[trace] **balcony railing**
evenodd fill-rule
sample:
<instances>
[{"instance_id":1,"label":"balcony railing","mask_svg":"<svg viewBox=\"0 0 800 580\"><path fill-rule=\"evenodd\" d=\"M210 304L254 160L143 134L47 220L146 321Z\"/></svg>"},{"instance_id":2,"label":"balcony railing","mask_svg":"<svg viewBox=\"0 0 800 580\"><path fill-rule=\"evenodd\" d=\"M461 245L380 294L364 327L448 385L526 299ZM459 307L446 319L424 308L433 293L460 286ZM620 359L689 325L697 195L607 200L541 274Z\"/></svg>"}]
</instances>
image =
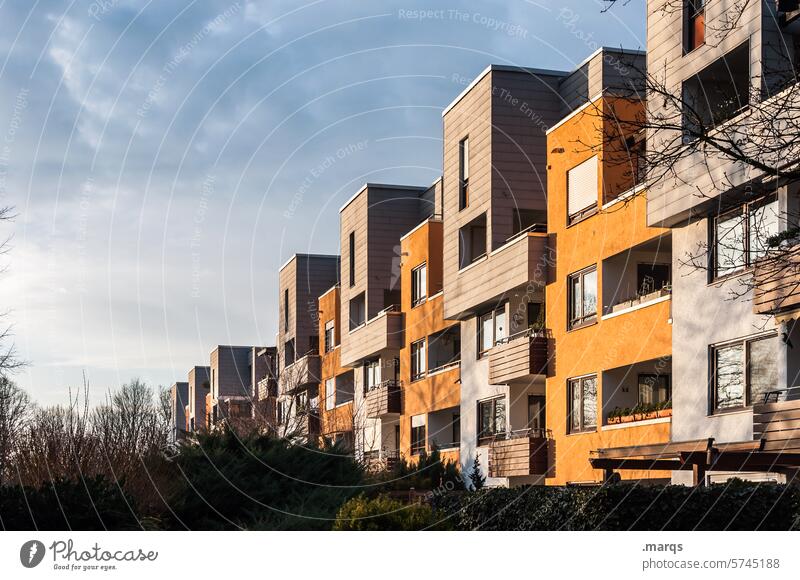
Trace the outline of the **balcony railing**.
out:
<instances>
[{"instance_id":1,"label":"balcony railing","mask_svg":"<svg viewBox=\"0 0 800 580\"><path fill-rule=\"evenodd\" d=\"M367 390L366 395L366 414L368 418L380 418L387 415L397 414L401 413L402 394L401 382L396 380L387 380L372 388Z\"/></svg>"},{"instance_id":2,"label":"balcony railing","mask_svg":"<svg viewBox=\"0 0 800 580\"><path fill-rule=\"evenodd\" d=\"M755 440L763 440L762 451L771 451L796 450L800 449L800 385L790 388L771 391L763 396L762 402L753 405L753 436Z\"/></svg>"},{"instance_id":3,"label":"balcony railing","mask_svg":"<svg viewBox=\"0 0 800 580\"><path fill-rule=\"evenodd\" d=\"M379 450L371 450L363 452L363 463L365 468L371 472L379 472L385 470L389 470L393 469L400 459L400 454L399 450L394 450L383 449Z\"/></svg>"},{"instance_id":4,"label":"balcony railing","mask_svg":"<svg viewBox=\"0 0 800 580\"><path fill-rule=\"evenodd\" d=\"M366 358L376 355L386 349L401 349L403 341L403 315L398 305L391 305L381 311L375 316L361 325L353 329L343 337L340 354L342 366L351 366Z\"/></svg>"},{"instance_id":5,"label":"balcony railing","mask_svg":"<svg viewBox=\"0 0 800 580\"><path fill-rule=\"evenodd\" d=\"M670 297L672 291L671 284L665 286L660 289L645 293L629 298L618 301L605 309L604 316L608 316L612 314L617 314L634 308L652 303L662 298Z\"/></svg>"},{"instance_id":6,"label":"balcony railing","mask_svg":"<svg viewBox=\"0 0 800 580\"><path fill-rule=\"evenodd\" d=\"M297 359L291 365L287 365L280 374L279 381L281 392L285 394L292 394L306 388L310 385L320 383L320 357L318 351L311 350L304 355Z\"/></svg>"},{"instance_id":7,"label":"balcony railing","mask_svg":"<svg viewBox=\"0 0 800 580\"><path fill-rule=\"evenodd\" d=\"M753 309L755 314L780 314L800 307L800 242L791 246L770 250L767 255L755 264L753 284L754 288L753 297Z\"/></svg>"},{"instance_id":8,"label":"balcony railing","mask_svg":"<svg viewBox=\"0 0 800 580\"><path fill-rule=\"evenodd\" d=\"M489 452L489 477L512 477L538 475L545 475L548 470L548 452L550 436L548 431L544 429L525 429L509 433L501 437L497 437L491 442Z\"/></svg>"},{"instance_id":9,"label":"balcony railing","mask_svg":"<svg viewBox=\"0 0 800 580\"><path fill-rule=\"evenodd\" d=\"M489 383L494 384L510 384L521 381L529 381L538 375L546 375L548 364L548 342L546 330L526 329L525 331L512 335L500 341L496 346L489 350L488 356L489 364Z\"/></svg>"}]
</instances>

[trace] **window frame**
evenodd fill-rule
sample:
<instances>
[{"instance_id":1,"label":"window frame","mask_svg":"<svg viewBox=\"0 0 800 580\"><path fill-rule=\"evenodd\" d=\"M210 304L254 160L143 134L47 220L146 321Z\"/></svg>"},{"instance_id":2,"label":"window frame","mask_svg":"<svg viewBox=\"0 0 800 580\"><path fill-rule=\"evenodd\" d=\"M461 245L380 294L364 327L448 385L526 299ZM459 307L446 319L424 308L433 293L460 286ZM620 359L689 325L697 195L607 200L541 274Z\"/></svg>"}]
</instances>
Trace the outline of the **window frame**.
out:
<instances>
[{"instance_id":1,"label":"window frame","mask_svg":"<svg viewBox=\"0 0 800 580\"><path fill-rule=\"evenodd\" d=\"M419 455L426 451L427 447L427 421L424 414L410 417L410 451L411 455ZM414 427L414 419L418 417L422 417L422 425Z\"/></svg>"},{"instance_id":2,"label":"window frame","mask_svg":"<svg viewBox=\"0 0 800 580\"><path fill-rule=\"evenodd\" d=\"M664 380L664 388L666 392L666 398L662 401L654 401L653 405L659 403L666 401L671 401L672 393L671 377L669 373L647 372L637 373L637 401L642 405L642 393L641 388L644 380L648 377L653 377L657 382L660 378Z\"/></svg>"},{"instance_id":3,"label":"window frame","mask_svg":"<svg viewBox=\"0 0 800 580\"><path fill-rule=\"evenodd\" d=\"M508 408L506 404L506 398L503 394L502 395L482 400L477 402L477 446L480 447L487 445L500 437L505 438L508 426ZM488 431L483 423L483 415L482 410L484 405L491 405L491 417L490 421L492 432ZM497 429L498 413L498 403L502 403L504 424L502 432Z\"/></svg>"},{"instance_id":4,"label":"window frame","mask_svg":"<svg viewBox=\"0 0 800 580\"><path fill-rule=\"evenodd\" d=\"M493 348L499 344L499 341L506 339L508 335L507 323L508 325L507 314L505 309L506 305L505 303L501 306L482 313L476 316L477 327L476 331L477 343L477 359L481 359ZM490 315L492 319L492 329L491 346L483 350L483 319ZM502 313L505 326L502 336L498 337L498 313Z\"/></svg>"},{"instance_id":5,"label":"window frame","mask_svg":"<svg viewBox=\"0 0 800 580\"><path fill-rule=\"evenodd\" d=\"M598 155L595 155L577 164L566 171L566 187L567 193L566 214L567 212L566 226L570 227L598 213L600 205L599 177L600 169L600 159ZM594 161L595 171L595 202L571 214L569 210L570 200L570 173L587 164Z\"/></svg>"},{"instance_id":6,"label":"window frame","mask_svg":"<svg viewBox=\"0 0 800 580\"><path fill-rule=\"evenodd\" d=\"M705 0L686 0L684 3L685 14L683 20L685 28L685 43L684 48L685 54L689 54L705 45L705 31L706 27L705 18ZM703 38L698 40L695 36L695 24L701 16L703 19Z\"/></svg>"},{"instance_id":7,"label":"window frame","mask_svg":"<svg viewBox=\"0 0 800 580\"><path fill-rule=\"evenodd\" d=\"M411 304L412 308L416 307L427 301L427 262L423 262L411 270Z\"/></svg>"},{"instance_id":8,"label":"window frame","mask_svg":"<svg viewBox=\"0 0 800 580\"><path fill-rule=\"evenodd\" d=\"M364 362L364 390L367 392L380 386L381 382L381 374L380 369L381 365L380 358ZM371 386L369 379L371 375L374 380L373 384Z\"/></svg>"},{"instance_id":9,"label":"window frame","mask_svg":"<svg viewBox=\"0 0 800 580\"><path fill-rule=\"evenodd\" d=\"M427 352L426 337L410 343L410 377L412 382L425 378L427 370ZM420 352L421 352L421 360L417 360Z\"/></svg>"},{"instance_id":10,"label":"window frame","mask_svg":"<svg viewBox=\"0 0 800 580\"><path fill-rule=\"evenodd\" d=\"M324 332L324 348L326 353L331 352L335 347L335 320L331 319L325 323Z\"/></svg>"},{"instance_id":11,"label":"window frame","mask_svg":"<svg viewBox=\"0 0 800 580\"><path fill-rule=\"evenodd\" d=\"M336 396L335 377L326 378L324 383L325 389L325 407L326 411L333 410L336 406ZM331 387L329 390L329 386Z\"/></svg>"},{"instance_id":12,"label":"window frame","mask_svg":"<svg viewBox=\"0 0 800 580\"><path fill-rule=\"evenodd\" d=\"M470 175L469 142L469 134L460 140L458 145L459 149L458 154L459 170L459 212L469 207L469 179Z\"/></svg>"},{"instance_id":13,"label":"window frame","mask_svg":"<svg viewBox=\"0 0 800 580\"><path fill-rule=\"evenodd\" d=\"M776 204L777 233L781 232L780 213L780 200L776 191L767 195L743 203L718 214L709 223L711 230L709 234L712 250L710 254L709 281L712 282L735 276L750 270L762 256L756 256L751 247L751 219L755 211L763 207ZM719 237L718 224L731 218L733 216L737 216L743 229L742 237L743 241L741 248L743 259L743 265L730 269L723 273L719 273Z\"/></svg>"},{"instance_id":14,"label":"window frame","mask_svg":"<svg viewBox=\"0 0 800 580\"><path fill-rule=\"evenodd\" d=\"M761 341L777 340L779 334L774 331L763 333L716 344L709 347L709 415L720 415L733 412L739 412L752 408L755 403L753 399L751 374L752 366L750 359L752 344ZM719 351L740 345L742 349L742 357L740 361L743 386L742 404L722 408L718 408L718 386L717 355Z\"/></svg>"},{"instance_id":15,"label":"window frame","mask_svg":"<svg viewBox=\"0 0 800 580\"><path fill-rule=\"evenodd\" d=\"M567 434L575 434L596 432L598 428L598 374L592 374L568 379L567 384L567 409L568 413L567 422ZM586 424L585 410L586 404L585 389L584 385L588 380L593 380L595 387L594 405L595 405L594 425L590 425ZM578 385L580 389L580 416L579 420L580 426L575 428L572 420L574 415L573 400L573 388Z\"/></svg>"},{"instance_id":16,"label":"window frame","mask_svg":"<svg viewBox=\"0 0 800 580\"><path fill-rule=\"evenodd\" d=\"M600 302L599 290L599 286L597 278L597 263L583 269L568 275L567 278L567 297L568 301L567 310L567 331L574 330L595 324L598 319L598 306ZM591 314L587 314L583 311L585 298L585 280L586 276L593 273L595 274L595 309ZM573 314L574 298L574 290L573 281L575 280L579 281L579 286L581 310L581 316L577 317Z\"/></svg>"},{"instance_id":17,"label":"window frame","mask_svg":"<svg viewBox=\"0 0 800 580\"><path fill-rule=\"evenodd\" d=\"M355 260L356 256L355 231L351 231L349 235L349 279L351 288L355 286L356 282L356 271Z\"/></svg>"}]
</instances>

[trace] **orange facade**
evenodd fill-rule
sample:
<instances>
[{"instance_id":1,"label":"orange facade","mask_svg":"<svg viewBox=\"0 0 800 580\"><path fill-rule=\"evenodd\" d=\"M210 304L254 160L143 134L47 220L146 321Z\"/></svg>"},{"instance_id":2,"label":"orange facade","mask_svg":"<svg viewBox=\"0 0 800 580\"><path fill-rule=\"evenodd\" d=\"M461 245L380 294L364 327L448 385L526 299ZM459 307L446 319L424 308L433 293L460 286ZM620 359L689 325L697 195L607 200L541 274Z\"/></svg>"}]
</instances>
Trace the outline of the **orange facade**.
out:
<instances>
[{"instance_id":1,"label":"orange facade","mask_svg":"<svg viewBox=\"0 0 800 580\"><path fill-rule=\"evenodd\" d=\"M400 352L400 370L403 387L403 412L400 418L400 451L405 458L413 460L412 445L412 417L425 417L426 451L430 452L434 444L439 448L443 458L458 461L457 419L460 402L460 367L456 359L438 366L432 360L431 349L436 349L446 341L460 340L459 323L444 319L442 287L443 225L440 219L429 218L401 239L401 308L405 318L403 346ZM413 271L419 269L424 263L426 271L426 291L424 300L414 305L412 298ZM425 371L412 378L411 344L426 341ZM452 334L441 335L448 328ZM449 341L445 348L451 349Z\"/></svg>"},{"instance_id":2,"label":"orange facade","mask_svg":"<svg viewBox=\"0 0 800 580\"><path fill-rule=\"evenodd\" d=\"M335 389L337 377L343 377L354 371L340 366L340 331L340 299L338 284L319 297L319 319L320 355L321 359L319 397L320 403L321 435L332 440L338 437L343 437L348 441L352 442L353 423L354 412L352 399L348 402L336 404L335 393L326 393L326 386L333 384ZM326 329L330 328L332 322L333 328L333 341L326 341Z\"/></svg>"},{"instance_id":3,"label":"orange facade","mask_svg":"<svg viewBox=\"0 0 800 580\"><path fill-rule=\"evenodd\" d=\"M630 422L620 422L612 415L635 406L657 386L668 393L671 362L671 288L660 279L659 288L652 288L655 269L664 277L671 260L671 243L668 230L647 227L645 194L633 187L632 164L619 162L629 158L625 146L631 139L608 140L615 130L624 126L625 117L641 112L641 104L605 97L593 101L551 130L548 136L548 233L557 256L546 290L546 321L552 334L554 351L547 383L547 425L552 434L555 465L547 484L595 482L604 479L603 471L592 469L588 460L593 450L670 441L669 402L660 402L664 409L655 417L640 415ZM568 184L578 189L578 180L570 181L570 171L597 156L597 204L582 212L578 219L569 219L570 206ZM663 472L625 471L623 478L664 477ZM623 121L614 127L603 122L611 106ZM592 268L596 274L596 312L591 312L591 300ZM592 378L596 387L596 409L591 402ZM570 306L577 291L582 298L578 306ZM580 291L577 280L583 280Z\"/></svg>"}]
</instances>

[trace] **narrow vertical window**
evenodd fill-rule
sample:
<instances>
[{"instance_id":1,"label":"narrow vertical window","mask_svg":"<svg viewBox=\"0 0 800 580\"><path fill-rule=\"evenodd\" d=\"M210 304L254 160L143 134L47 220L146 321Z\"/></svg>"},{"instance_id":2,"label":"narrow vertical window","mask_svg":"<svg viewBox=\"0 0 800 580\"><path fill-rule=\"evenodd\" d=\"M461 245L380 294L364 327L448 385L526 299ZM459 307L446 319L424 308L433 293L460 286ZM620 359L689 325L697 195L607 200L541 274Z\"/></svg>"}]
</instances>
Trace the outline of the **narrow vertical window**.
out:
<instances>
[{"instance_id":1,"label":"narrow vertical window","mask_svg":"<svg viewBox=\"0 0 800 580\"><path fill-rule=\"evenodd\" d=\"M590 376L577 379L570 380L568 384L569 398L569 417L568 424L570 433L589 431L595 431L597 424L597 376Z\"/></svg>"},{"instance_id":2,"label":"narrow vertical window","mask_svg":"<svg viewBox=\"0 0 800 580\"><path fill-rule=\"evenodd\" d=\"M412 270L412 307L419 305L427 299L427 284L426 263L424 263Z\"/></svg>"},{"instance_id":3,"label":"narrow vertical window","mask_svg":"<svg viewBox=\"0 0 800 580\"><path fill-rule=\"evenodd\" d=\"M425 376L426 364L426 354L425 339L424 339L411 343L411 380L417 380Z\"/></svg>"},{"instance_id":4,"label":"narrow vertical window","mask_svg":"<svg viewBox=\"0 0 800 580\"><path fill-rule=\"evenodd\" d=\"M594 322L597 316L597 276L596 265L568 277L568 292L569 296L568 311L569 319L567 328L572 329Z\"/></svg>"},{"instance_id":5,"label":"narrow vertical window","mask_svg":"<svg viewBox=\"0 0 800 580\"><path fill-rule=\"evenodd\" d=\"M459 142L459 209L462 210L468 206L469 202L469 141L467 137Z\"/></svg>"},{"instance_id":6,"label":"narrow vertical window","mask_svg":"<svg viewBox=\"0 0 800 580\"><path fill-rule=\"evenodd\" d=\"M414 455L420 454L426 450L426 422L425 415L417 415L411 417L411 454Z\"/></svg>"},{"instance_id":7,"label":"narrow vertical window","mask_svg":"<svg viewBox=\"0 0 800 580\"><path fill-rule=\"evenodd\" d=\"M349 235L349 273L350 285L351 287L355 285L355 262L356 258L355 239L355 232L351 232Z\"/></svg>"},{"instance_id":8,"label":"narrow vertical window","mask_svg":"<svg viewBox=\"0 0 800 580\"><path fill-rule=\"evenodd\" d=\"M284 331L287 332L289 331L289 293L288 289L285 289L284 294Z\"/></svg>"}]
</instances>

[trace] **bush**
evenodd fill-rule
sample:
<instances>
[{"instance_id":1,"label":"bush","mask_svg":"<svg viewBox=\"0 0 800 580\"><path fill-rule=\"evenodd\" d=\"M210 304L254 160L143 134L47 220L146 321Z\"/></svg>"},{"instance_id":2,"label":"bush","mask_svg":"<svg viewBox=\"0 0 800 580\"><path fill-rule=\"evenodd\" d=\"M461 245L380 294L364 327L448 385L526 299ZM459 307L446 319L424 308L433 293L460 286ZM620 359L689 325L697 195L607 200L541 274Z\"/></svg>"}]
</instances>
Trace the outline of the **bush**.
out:
<instances>
[{"instance_id":1,"label":"bush","mask_svg":"<svg viewBox=\"0 0 800 580\"><path fill-rule=\"evenodd\" d=\"M434 499L440 514L451 516L455 528L465 530L770 530L797 529L800 512L800 491L797 487L772 484L759 484L733 481L728 483L702 488L679 486L651 486L632 484L607 485L598 487L565 487L525 486L511 489L495 488L460 494L448 494Z\"/></svg>"},{"instance_id":2,"label":"bush","mask_svg":"<svg viewBox=\"0 0 800 580\"><path fill-rule=\"evenodd\" d=\"M383 483L378 491L399 491L408 490L412 488L418 491L429 491L438 489L452 491L464 489L464 482L457 463L449 460L443 461L438 450L434 449L429 456L425 451L419 455L417 461L413 463L407 462L405 458L401 458L391 470L377 475Z\"/></svg>"},{"instance_id":3,"label":"bush","mask_svg":"<svg viewBox=\"0 0 800 580\"><path fill-rule=\"evenodd\" d=\"M406 504L385 495L381 495L371 499L361 496L352 499L343 505L338 514L333 530L354 531L412 531L436 529L440 530L447 529L447 522L442 520L429 505L416 503Z\"/></svg>"},{"instance_id":4,"label":"bush","mask_svg":"<svg viewBox=\"0 0 800 580\"><path fill-rule=\"evenodd\" d=\"M253 435L241 438L230 432L200 436L197 445L183 445L174 461L184 483L168 500L174 515L170 518L172 527L208 530L231 529L302 529L307 530L330 529L340 507L362 489L363 473L357 463L341 448L336 446L322 450L311 446L298 446L276 437Z\"/></svg>"},{"instance_id":5,"label":"bush","mask_svg":"<svg viewBox=\"0 0 800 580\"><path fill-rule=\"evenodd\" d=\"M98 475L98 477L75 481L60 479L44 484L40 487L4 486L0 489L0 528L7 530L38 530L42 531L69 530L81 531L100 530L134 530L153 526L152 519L145 523L140 519L134 501L121 490L121 486Z\"/></svg>"}]
</instances>

